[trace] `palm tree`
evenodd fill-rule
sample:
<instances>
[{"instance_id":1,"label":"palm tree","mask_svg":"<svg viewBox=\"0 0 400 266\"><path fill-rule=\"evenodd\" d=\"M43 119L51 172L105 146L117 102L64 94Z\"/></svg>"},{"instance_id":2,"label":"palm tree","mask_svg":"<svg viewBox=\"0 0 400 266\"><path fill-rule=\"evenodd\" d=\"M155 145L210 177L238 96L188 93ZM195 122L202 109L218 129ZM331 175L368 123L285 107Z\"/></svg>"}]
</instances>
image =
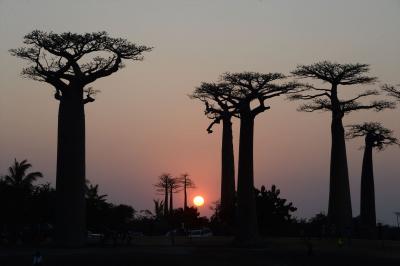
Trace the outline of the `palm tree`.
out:
<instances>
[{"instance_id":1,"label":"palm tree","mask_svg":"<svg viewBox=\"0 0 400 266\"><path fill-rule=\"evenodd\" d=\"M26 173L28 169L32 167L33 166L29 163L28 163L26 159L20 162L18 162L15 158L14 160L14 164L8 168L8 174L3 177L4 183L9 186L18 189L26 189L31 190L33 187L33 182L37 180L39 178L43 177L42 173L40 172L36 172Z\"/></svg>"},{"instance_id":2,"label":"palm tree","mask_svg":"<svg viewBox=\"0 0 400 266\"><path fill-rule=\"evenodd\" d=\"M99 185L98 184L94 185L90 184L89 180L88 182L87 180L86 191L86 197L87 201L92 203L100 205L98 204L105 203L106 201L106 197L109 196L105 194L103 195L99 195L98 189Z\"/></svg>"}]
</instances>

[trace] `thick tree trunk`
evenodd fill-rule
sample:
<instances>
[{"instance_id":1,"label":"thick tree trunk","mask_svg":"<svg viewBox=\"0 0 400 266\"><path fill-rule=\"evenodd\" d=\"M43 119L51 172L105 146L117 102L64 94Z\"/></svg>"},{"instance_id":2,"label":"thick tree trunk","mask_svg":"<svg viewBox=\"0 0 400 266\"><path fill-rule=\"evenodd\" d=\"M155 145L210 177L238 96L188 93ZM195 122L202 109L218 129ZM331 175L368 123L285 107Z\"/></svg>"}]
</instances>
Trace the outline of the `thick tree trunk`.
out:
<instances>
[{"instance_id":1,"label":"thick tree trunk","mask_svg":"<svg viewBox=\"0 0 400 266\"><path fill-rule=\"evenodd\" d=\"M164 216L167 216L168 214L169 209L168 206L168 187L165 187L165 193L164 197L165 195L164 202Z\"/></svg>"},{"instance_id":2,"label":"thick tree trunk","mask_svg":"<svg viewBox=\"0 0 400 266\"><path fill-rule=\"evenodd\" d=\"M234 152L233 147L232 125L230 116L225 118L223 118L222 146L221 157L222 164L221 165L221 190L220 215L223 222L230 224L232 224L234 217L234 208L235 186Z\"/></svg>"},{"instance_id":3,"label":"thick tree trunk","mask_svg":"<svg viewBox=\"0 0 400 266\"><path fill-rule=\"evenodd\" d=\"M56 240L59 245L68 246L80 246L84 245L86 239L85 200L85 119L83 97L83 88L79 88L69 87L63 94L60 100L58 122L58 139L57 162L56 192L57 198L56 221Z\"/></svg>"},{"instance_id":4,"label":"thick tree trunk","mask_svg":"<svg viewBox=\"0 0 400 266\"><path fill-rule=\"evenodd\" d=\"M254 124L254 117L248 112L240 114L240 127L239 154L238 177L238 187L237 208L236 239L240 242L246 244L250 244L257 240L258 236L258 229L256 211L256 206L254 186L253 167L253 146Z\"/></svg>"},{"instance_id":5,"label":"thick tree trunk","mask_svg":"<svg viewBox=\"0 0 400 266\"><path fill-rule=\"evenodd\" d=\"M334 224L339 233L343 233L351 227L352 221L352 211L349 182L347 161L345 139L344 129L342 123L342 115L333 113L332 116L331 132L332 138L330 171L330 181L329 204L328 215L330 222Z\"/></svg>"},{"instance_id":6,"label":"thick tree trunk","mask_svg":"<svg viewBox=\"0 0 400 266\"><path fill-rule=\"evenodd\" d=\"M363 226L369 229L374 229L376 225L375 197L374 188L373 162L372 156L372 152L373 148L371 144L366 143L364 154L362 167L361 184L361 190L360 213L360 221Z\"/></svg>"}]
</instances>

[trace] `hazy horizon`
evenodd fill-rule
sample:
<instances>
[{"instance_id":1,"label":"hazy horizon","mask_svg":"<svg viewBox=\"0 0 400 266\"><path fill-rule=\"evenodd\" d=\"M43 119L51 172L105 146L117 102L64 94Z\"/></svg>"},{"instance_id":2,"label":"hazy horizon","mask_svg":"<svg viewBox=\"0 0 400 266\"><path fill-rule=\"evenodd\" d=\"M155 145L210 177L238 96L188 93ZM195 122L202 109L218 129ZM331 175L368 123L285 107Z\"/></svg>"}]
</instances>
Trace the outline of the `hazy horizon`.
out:
<instances>
[{"instance_id":1,"label":"hazy horizon","mask_svg":"<svg viewBox=\"0 0 400 266\"><path fill-rule=\"evenodd\" d=\"M207 134L206 129L210 121L204 116L202 104L187 97L201 82L216 81L221 73L247 71L290 73L298 64L310 64L324 59L342 63L368 63L371 68L370 75L379 77L379 83L368 87L377 89L381 83L399 84L400 54L400 1L344 1L256 1L223 0L219 1L116 1L94 0L82 2L76 1L0 1L0 83L2 94L0 98L0 148L0 175L5 174L14 159L26 159L33 164L33 169L43 172L45 179L55 185L57 123L58 102L53 98L54 89L48 84L22 78L19 73L27 63L9 55L8 49L22 46L23 36L35 29L58 32L70 31L80 33L106 30L111 36L125 38L133 42L155 47L153 51L144 54L144 62L126 62L126 67L115 74L92 83L94 88L101 90L94 103L86 105L86 177L93 183L100 185L100 192L108 195L111 202L131 204L136 210L153 209L152 198L158 198L153 185L160 174L166 171L176 176L188 171L198 188L189 192L190 198L198 194L204 196L206 203L199 211L204 215L210 215L209 205L219 198L221 125L215 125L213 134ZM295 110L301 102L290 102L282 98L270 102L271 109L257 117L255 127L255 183L257 187L277 185L284 197L293 202L298 209L294 216L308 218L321 211L327 212L328 200L330 144L330 115L326 113L302 113ZM395 224L394 211L400 211L400 184L399 147L390 147L381 152L374 152L375 190L378 222ZM363 139L346 141L353 209L353 217L359 214L360 183ZM379 120L400 139L399 109L381 112L361 111L344 117L344 125ZM235 161L237 162L238 130L239 120L234 120ZM183 195L177 194L174 206L182 206ZM353 95L342 88L342 97Z\"/></svg>"}]
</instances>

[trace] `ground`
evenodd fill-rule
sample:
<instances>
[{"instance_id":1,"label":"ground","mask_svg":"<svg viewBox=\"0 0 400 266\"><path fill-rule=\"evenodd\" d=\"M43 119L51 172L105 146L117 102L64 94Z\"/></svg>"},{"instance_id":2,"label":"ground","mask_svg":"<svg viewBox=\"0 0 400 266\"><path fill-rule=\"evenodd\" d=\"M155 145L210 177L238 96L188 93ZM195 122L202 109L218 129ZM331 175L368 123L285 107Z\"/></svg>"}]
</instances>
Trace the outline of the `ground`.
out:
<instances>
[{"instance_id":1,"label":"ground","mask_svg":"<svg viewBox=\"0 0 400 266\"><path fill-rule=\"evenodd\" d=\"M392 265L400 265L400 241L356 240L344 243L343 246L338 246L337 241L333 239L327 240L314 239L309 242L296 238L269 238L259 245L251 247L240 247L232 244L232 238L222 237L213 237L201 239L193 239L177 238L173 246L169 238L163 237L145 237L134 240L130 246L123 246L89 247L78 249L40 248L44 261L44 266L71 266L90 265L103 266L160 265L174 265L207 266L216 265L220 266L231 265L269 265L273 266L308 265L333 265L337 266L354 265L375 265L379 266ZM0 266L23 265L32 265L32 255L37 249L25 247L0 249Z\"/></svg>"}]
</instances>

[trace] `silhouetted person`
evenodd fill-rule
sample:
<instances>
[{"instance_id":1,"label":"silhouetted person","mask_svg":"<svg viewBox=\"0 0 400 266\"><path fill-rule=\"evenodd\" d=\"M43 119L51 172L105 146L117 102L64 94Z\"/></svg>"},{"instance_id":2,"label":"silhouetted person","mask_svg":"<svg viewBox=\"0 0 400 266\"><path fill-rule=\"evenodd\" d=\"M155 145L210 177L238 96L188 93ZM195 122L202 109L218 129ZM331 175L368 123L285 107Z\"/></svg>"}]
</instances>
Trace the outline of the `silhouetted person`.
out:
<instances>
[{"instance_id":1,"label":"silhouetted person","mask_svg":"<svg viewBox=\"0 0 400 266\"><path fill-rule=\"evenodd\" d=\"M374 109L378 111L387 108L393 108L393 103L386 101L373 101L368 104L364 104L358 100L362 98L380 94L375 90L368 90L363 92L352 98L345 100L339 96L339 86L359 85L370 84L376 81L376 78L365 75L369 70L368 64L340 64L327 61L324 61L309 65L300 65L291 73L299 78L309 78L318 80L329 84L329 88L319 88L309 85L303 89L300 93L290 96L290 99L298 100L299 99L312 101L302 105L299 109L306 112L323 111L327 111L331 113L331 140L330 183L328 217L331 223L334 223L339 231L343 231L346 227L352 225L352 212L349 181L345 139L345 133L342 121L343 117L353 111L365 109Z\"/></svg>"}]
</instances>

